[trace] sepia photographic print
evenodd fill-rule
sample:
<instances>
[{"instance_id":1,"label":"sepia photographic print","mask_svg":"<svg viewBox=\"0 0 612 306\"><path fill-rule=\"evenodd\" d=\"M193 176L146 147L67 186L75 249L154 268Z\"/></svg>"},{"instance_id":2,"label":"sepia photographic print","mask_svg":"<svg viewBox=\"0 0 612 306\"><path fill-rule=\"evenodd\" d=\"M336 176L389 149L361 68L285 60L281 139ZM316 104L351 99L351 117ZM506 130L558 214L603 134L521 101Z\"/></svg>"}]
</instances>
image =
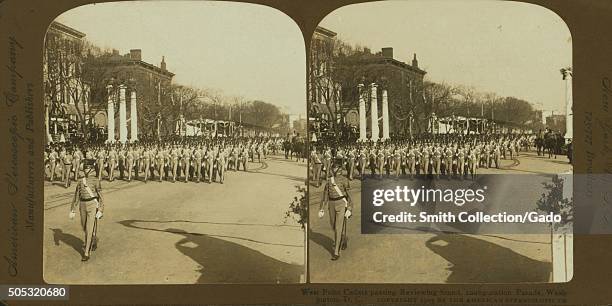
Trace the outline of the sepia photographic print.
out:
<instances>
[{"instance_id":1,"label":"sepia photographic print","mask_svg":"<svg viewBox=\"0 0 612 306\"><path fill-rule=\"evenodd\" d=\"M45 125L46 131L44 201L44 280L53 284L299 283L305 281L305 184L307 175L305 81L305 54L301 32L291 19L277 10L264 6L240 3L196 1L175 2L135 1L84 5L62 13L47 29L44 52Z\"/></svg>"},{"instance_id":2,"label":"sepia photographic print","mask_svg":"<svg viewBox=\"0 0 612 306\"><path fill-rule=\"evenodd\" d=\"M475 283L564 282L571 280L573 271L571 223L571 181L566 180L572 169L572 44L570 32L561 18L548 9L532 4L496 1L384 1L344 6L327 15L317 28L311 40L308 86L310 151L309 156L309 279L313 282L338 283ZM461 196L474 192L478 203L465 203L466 197L449 205L438 199L429 205L402 206L398 203L382 204L402 191L402 186L423 194ZM456 221L457 215L476 219L494 215L498 223ZM407 216L407 211L428 217L418 222L397 220ZM527 225L517 221L524 215L537 220ZM554 214L556 224L544 219ZM565 199L558 206L553 198Z\"/></svg>"}]
</instances>

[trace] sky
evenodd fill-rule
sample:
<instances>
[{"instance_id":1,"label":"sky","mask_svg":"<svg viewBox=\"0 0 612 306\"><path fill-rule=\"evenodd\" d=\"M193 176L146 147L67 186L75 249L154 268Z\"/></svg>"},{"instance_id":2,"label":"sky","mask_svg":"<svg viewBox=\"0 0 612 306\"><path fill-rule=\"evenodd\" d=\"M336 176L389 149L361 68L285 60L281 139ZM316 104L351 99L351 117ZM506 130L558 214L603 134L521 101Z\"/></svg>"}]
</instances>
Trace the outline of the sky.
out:
<instances>
[{"instance_id":1,"label":"sky","mask_svg":"<svg viewBox=\"0 0 612 306\"><path fill-rule=\"evenodd\" d=\"M565 114L565 85L560 72L561 68L571 66L572 48L570 32L563 20L550 10L536 5L507 1L460 0L454 1L436 0L432 1L409 0L405 1L388 1L349 5L336 10L324 18L320 25L338 33L338 38L352 44L358 44L370 48L374 53L384 47L394 47L394 58L410 64L415 52L419 63L419 67L427 71L426 79L436 82L445 82L452 85L474 86L478 91L495 93L501 96L512 96L529 101L538 109L559 114Z\"/></svg>"},{"instance_id":2,"label":"sky","mask_svg":"<svg viewBox=\"0 0 612 306\"><path fill-rule=\"evenodd\" d=\"M224 2L193 1L153 2L134 2L130 1L87 5L75 8L60 15L56 20L85 33L85 38L99 47L116 49L122 54L128 53L130 49L141 49L143 61L159 66L162 56L166 58L167 69L175 74L173 82L177 84L217 90L228 96L241 96L249 100L260 100L277 105L288 114L306 114L306 66L304 40L299 28L290 18L278 10L261 5Z\"/></svg>"}]
</instances>

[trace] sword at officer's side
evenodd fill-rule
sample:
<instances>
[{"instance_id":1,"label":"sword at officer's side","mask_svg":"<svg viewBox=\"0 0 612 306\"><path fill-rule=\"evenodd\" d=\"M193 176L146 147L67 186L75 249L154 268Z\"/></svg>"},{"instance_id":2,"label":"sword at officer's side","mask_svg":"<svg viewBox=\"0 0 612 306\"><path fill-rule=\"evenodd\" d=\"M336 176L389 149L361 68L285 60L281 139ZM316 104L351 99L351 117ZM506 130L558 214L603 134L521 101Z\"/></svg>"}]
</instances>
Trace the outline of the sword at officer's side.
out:
<instances>
[{"instance_id":1,"label":"sword at officer's side","mask_svg":"<svg viewBox=\"0 0 612 306\"><path fill-rule=\"evenodd\" d=\"M97 230L98 218L95 217L95 214L94 217L94 222L92 232L92 236L90 246L88 252L95 251L96 248L97 250ZM98 211L96 208L96 215Z\"/></svg>"},{"instance_id":2,"label":"sword at officer's side","mask_svg":"<svg viewBox=\"0 0 612 306\"><path fill-rule=\"evenodd\" d=\"M338 254L339 255L342 249L343 243L345 243L346 237L346 225L348 221L348 218L344 216L343 215L344 221L343 219L343 224L341 232L341 235L339 243ZM346 210L345 208L345 212L346 214Z\"/></svg>"}]
</instances>

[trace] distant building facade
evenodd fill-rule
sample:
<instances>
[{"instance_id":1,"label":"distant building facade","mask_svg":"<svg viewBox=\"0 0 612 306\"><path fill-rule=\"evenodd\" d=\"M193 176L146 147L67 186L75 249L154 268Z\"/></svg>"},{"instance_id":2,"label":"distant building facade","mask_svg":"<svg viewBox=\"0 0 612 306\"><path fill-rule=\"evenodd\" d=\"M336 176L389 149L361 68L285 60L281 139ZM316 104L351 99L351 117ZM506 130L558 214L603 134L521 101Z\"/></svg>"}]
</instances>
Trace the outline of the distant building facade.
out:
<instances>
[{"instance_id":1,"label":"distant building facade","mask_svg":"<svg viewBox=\"0 0 612 306\"><path fill-rule=\"evenodd\" d=\"M337 33L322 27L317 27L314 33L311 41L308 89L309 112L311 117L329 121L334 114L334 110L339 107L339 84L333 78L333 72L332 74L334 51Z\"/></svg>"},{"instance_id":2,"label":"distant building facade","mask_svg":"<svg viewBox=\"0 0 612 306\"><path fill-rule=\"evenodd\" d=\"M82 131L80 125L90 119L88 116L89 86L82 78L83 61L82 63L84 33L58 22L52 22L45 36L43 59L43 72L45 119L45 128L48 142L67 141L74 135Z\"/></svg>"},{"instance_id":3,"label":"distant building facade","mask_svg":"<svg viewBox=\"0 0 612 306\"><path fill-rule=\"evenodd\" d=\"M176 119L164 123L165 106L171 104L169 94L174 74L167 70L165 58L161 59L159 66L148 63L142 60L142 49L132 49L129 53L122 55L116 50L97 57L92 63L92 69L97 70L103 81L97 82L97 86L92 89L92 99L96 100L99 110L96 114L96 124L99 129L106 130L106 137L110 140L114 139L122 141L139 139L137 134L155 135L161 132L163 124L166 131L173 131ZM112 100L114 105L110 107L109 100Z\"/></svg>"},{"instance_id":4,"label":"distant building facade","mask_svg":"<svg viewBox=\"0 0 612 306\"><path fill-rule=\"evenodd\" d=\"M551 115L546 117L546 127L553 130L554 131L560 131L562 135L563 134L565 133L566 127L566 116L561 114L553 114Z\"/></svg>"},{"instance_id":5,"label":"distant building facade","mask_svg":"<svg viewBox=\"0 0 612 306\"><path fill-rule=\"evenodd\" d=\"M347 109L347 114L359 111L358 106L360 95L365 95L366 102L377 101L378 117L388 111L388 126L390 135L408 135L410 126L411 114L419 103L423 103L423 83L426 72L419 67L417 58L415 53L410 64L394 59L394 48L388 47L375 54L366 48L362 52L343 57L338 62L337 69L342 71L338 73L342 87L342 95L341 99ZM368 138L371 138L372 124L371 113L372 106L368 105L366 111ZM383 91L387 91L386 105L383 105ZM381 127L377 130L381 133L378 137L383 137L382 132L384 128ZM359 121L352 120L352 125L356 126ZM361 94L358 88L361 83L363 85ZM371 84L376 84L376 90L372 90ZM371 96L375 91L376 99Z\"/></svg>"}]
</instances>

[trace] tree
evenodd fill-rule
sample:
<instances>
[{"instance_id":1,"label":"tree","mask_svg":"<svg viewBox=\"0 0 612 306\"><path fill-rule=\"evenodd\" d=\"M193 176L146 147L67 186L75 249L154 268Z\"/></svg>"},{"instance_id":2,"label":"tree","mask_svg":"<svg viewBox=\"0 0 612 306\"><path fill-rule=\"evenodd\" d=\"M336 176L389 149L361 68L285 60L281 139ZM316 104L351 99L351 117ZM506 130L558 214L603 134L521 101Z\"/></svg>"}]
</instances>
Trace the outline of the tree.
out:
<instances>
[{"instance_id":1,"label":"tree","mask_svg":"<svg viewBox=\"0 0 612 306\"><path fill-rule=\"evenodd\" d=\"M92 53L100 50L85 40L65 37L53 31L48 31L45 41L44 72L46 128L49 132L49 121L51 117L64 119L69 126L74 126L84 137L88 136L90 124L93 119L93 113L90 103L91 83L95 78L87 67Z\"/></svg>"}]
</instances>

